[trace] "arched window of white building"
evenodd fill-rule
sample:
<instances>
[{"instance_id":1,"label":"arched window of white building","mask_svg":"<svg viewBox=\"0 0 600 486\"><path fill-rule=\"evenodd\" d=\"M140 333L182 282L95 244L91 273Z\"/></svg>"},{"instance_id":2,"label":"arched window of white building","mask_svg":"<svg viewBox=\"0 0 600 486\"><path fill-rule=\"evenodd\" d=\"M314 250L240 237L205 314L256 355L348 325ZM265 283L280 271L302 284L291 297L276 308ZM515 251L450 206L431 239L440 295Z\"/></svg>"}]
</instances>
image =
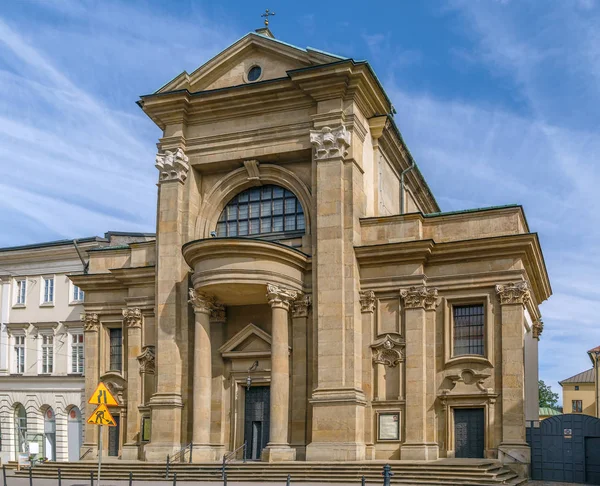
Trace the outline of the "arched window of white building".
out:
<instances>
[{"instance_id":1,"label":"arched window of white building","mask_svg":"<svg viewBox=\"0 0 600 486\"><path fill-rule=\"evenodd\" d=\"M15 437L16 453L15 460L18 460L18 453L27 453L27 420L26 411L22 404L17 404L15 408Z\"/></svg>"},{"instance_id":2,"label":"arched window of white building","mask_svg":"<svg viewBox=\"0 0 600 486\"><path fill-rule=\"evenodd\" d=\"M259 187L255 187L244 191L235 196L227 205L222 212L218 221L216 231L218 237L264 237L275 239L282 236L288 237L305 234L305 217L303 209L299 200L291 191L275 185L266 185Z\"/></svg>"},{"instance_id":3,"label":"arched window of white building","mask_svg":"<svg viewBox=\"0 0 600 486\"><path fill-rule=\"evenodd\" d=\"M69 409L68 416L67 445L68 443L68 461L78 461L80 457L80 450L82 443L82 428L81 413L78 407L74 406Z\"/></svg>"}]
</instances>

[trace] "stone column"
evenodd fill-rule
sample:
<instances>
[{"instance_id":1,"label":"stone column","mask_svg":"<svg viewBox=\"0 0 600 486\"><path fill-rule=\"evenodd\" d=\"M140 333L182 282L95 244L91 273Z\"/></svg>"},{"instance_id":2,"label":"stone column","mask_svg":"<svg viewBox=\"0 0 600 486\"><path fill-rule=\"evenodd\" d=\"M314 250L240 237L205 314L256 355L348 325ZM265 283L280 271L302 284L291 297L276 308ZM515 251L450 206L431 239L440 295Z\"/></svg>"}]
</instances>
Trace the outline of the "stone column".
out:
<instances>
[{"instance_id":1,"label":"stone column","mask_svg":"<svg viewBox=\"0 0 600 486\"><path fill-rule=\"evenodd\" d=\"M225 366L223 358L219 350L225 341L226 310L224 305L218 303L214 303L210 316L211 330L211 348L216 351L212 353L212 399L211 438L211 442L215 451L216 458L222 457L225 450L226 435L225 434L225 426L228 410L224 405L226 393Z\"/></svg>"},{"instance_id":2,"label":"stone column","mask_svg":"<svg viewBox=\"0 0 600 486\"><path fill-rule=\"evenodd\" d=\"M432 401L428 394L427 374L428 360L434 361L435 355L429 356L434 348L427 343L428 312L435 310L437 303L437 289L422 286L401 290L400 294L404 302L405 314L405 344L406 401L405 412L406 420L405 441L401 448L401 460L437 460L439 455L439 447L437 443L428 441L428 413L433 413L428 406Z\"/></svg>"},{"instance_id":3,"label":"stone column","mask_svg":"<svg viewBox=\"0 0 600 486\"><path fill-rule=\"evenodd\" d=\"M122 448L122 458L125 460L139 460L140 429L141 425L140 413L138 407L143 404L142 391L142 377L140 373L140 364L137 357L141 354L142 340L142 324L143 318L141 308L127 308L122 310L123 318L123 327L127 333L127 423L124 444Z\"/></svg>"},{"instance_id":4,"label":"stone column","mask_svg":"<svg viewBox=\"0 0 600 486\"><path fill-rule=\"evenodd\" d=\"M297 292L274 285L267 284L267 298L272 310L271 376L270 395L270 434L268 446L263 450L261 459L268 462L291 461L295 460L295 450L289 446L288 432L289 412L289 338L288 331L290 306L297 296Z\"/></svg>"},{"instance_id":5,"label":"stone column","mask_svg":"<svg viewBox=\"0 0 600 486\"><path fill-rule=\"evenodd\" d=\"M292 409L291 414L291 445L296 451L296 458L304 461L306 450L307 403L307 322L311 300L309 294L293 302L292 311L292 394L291 405Z\"/></svg>"},{"instance_id":6,"label":"stone column","mask_svg":"<svg viewBox=\"0 0 600 486\"><path fill-rule=\"evenodd\" d=\"M516 471L522 473L527 473L530 460L530 448L526 442L525 411L524 395L525 391L524 342L524 326L525 322L524 309L530 298L530 292L527 282L521 282L497 285L496 289L501 307L502 390L501 399L502 421L502 440L498 450L499 459L508 464Z\"/></svg>"},{"instance_id":7,"label":"stone column","mask_svg":"<svg viewBox=\"0 0 600 486\"><path fill-rule=\"evenodd\" d=\"M184 234L184 225L182 214L186 208L184 186L189 170L188 158L182 149L176 147L171 150L167 150L156 156L156 166L159 171L157 225L157 255L155 311L156 323L156 391L149 403L151 410L151 441L144 449L147 461L163 461L167 454L172 454L181 448L183 421L182 409L184 405L182 395L184 386L183 379L183 361L187 353L188 306L186 304L188 288L188 267L181 254Z\"/></svg>"},{"instance_id":8,"label":"stone column","mask_svg":"<svg viewBox=\"0 0 600 486\"><path fill-rule=\"evenodd\" d=\"M85 409L82 413L82 422L84 429L84 439L80 454L85 453L88 449L92 448L92 454L85 457L92 457L97 455L98 447L98 426L87 424L86 419L92 414L96 407L96 405L87 404L87 400L95 390L97 386L99 378L100 343L99 336L99 318L97 313L82 313L80 317L84 327L85 385Z\"/></svg>"},{"instance_id":9,"label":"stone column","mask_svg":"<svg viewBox=\"0 0 600 486\"><path fill-rule=\"evenodd\" d=\"M195 323L193 365L193 429L192 433L193 453L193 459L198 462L215 460L215 453L210 444L211 410L212 388L211 384L212 378L210 316L214 306L214 298L191 288L189 292L190 300L195 312Z\"/></svg>"},{"instance_id":10,"label":"stone column","mask_svg":"<svg viewBox=\"0 0 600 486\"><path fill-rule=\"evenodd\" d=\"M375 440L373 428L373 416L372 401L382 399L380 382L383 380L384 367L376 364L377 374L377 380L374 384L372 353L371 346L374 336L374 323L373 323L376 300L374 291L365 291L360 293L360 300L362 320L363 341L362 350L363 361L362 368L362 388L365 394L367 404L365 408L364 418L366 453L366 459L371 460L375 459ZM376 391L373 390L376 385Z\"/></svg>"}]
</instances>

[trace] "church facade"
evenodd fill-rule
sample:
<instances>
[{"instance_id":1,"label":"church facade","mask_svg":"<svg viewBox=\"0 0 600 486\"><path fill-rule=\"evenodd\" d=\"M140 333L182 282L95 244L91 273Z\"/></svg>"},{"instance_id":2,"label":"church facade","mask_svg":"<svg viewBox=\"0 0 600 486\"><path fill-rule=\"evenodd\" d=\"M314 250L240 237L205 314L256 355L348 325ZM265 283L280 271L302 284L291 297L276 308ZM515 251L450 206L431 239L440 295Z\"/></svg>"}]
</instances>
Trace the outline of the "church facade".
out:
<instances>
[{"instance_id":1,"label":"church facade","mask_svg":"<svg viewBox=\"0 0 600 486\"><path fill-rule=\"evenodd\" d=\"M86 394L102 380L115 392L120 406L112 410L120 426L104 432L106 452L124 459L162 460L191 443L194 462L215 461L245 444L248 458L266 461L350 461L384 459L434 460L443 457L498 457L518 468L530 462L525 436L526 420L537 420L537 345L542 327L538 306L552 294L537 234L531 232L520 205L442 213L394 123L392 105L368 63L283 44L265 30L247 35L192 73L183 73L154 94L141 97L139 105L162 131L156 163L158 170L157 239L90 252L90 272L70 277L85 292L84 313ZM87 425L82 450L97 453L99 428Z\"/></svg>"}]
</instances>

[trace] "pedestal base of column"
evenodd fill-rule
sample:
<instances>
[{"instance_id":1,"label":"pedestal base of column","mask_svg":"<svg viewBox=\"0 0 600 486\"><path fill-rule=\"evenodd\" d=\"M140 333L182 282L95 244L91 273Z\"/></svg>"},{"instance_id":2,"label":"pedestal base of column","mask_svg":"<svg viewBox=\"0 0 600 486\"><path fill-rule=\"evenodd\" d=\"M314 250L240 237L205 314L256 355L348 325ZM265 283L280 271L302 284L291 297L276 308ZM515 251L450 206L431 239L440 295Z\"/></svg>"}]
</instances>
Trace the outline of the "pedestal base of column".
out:
<instances>
[{"instance_id":1,"label":"pedestal base of column","mask_svg":"<svg viewBox=\"0 0 600 486\"><path fill-rule=\"evenodd\" d=\"M151 440L144 448L145 461L165 461L167 455L172 455L180 450L182 446L181 441L181 414L183 405L181 395L177 394L160 394L156 393L150 400L151 416Z\"/></svg>"},{"instance_id":2,"label":"pedestal base of column","mask_svg":"<svg viewBox=\"0 0 600 486\"><path fill-rule=\"evenodd\" d=\"M261 461L268 462L287 462L296 460L296 450L288 445L278 445L276 444L272 445L268 444L266 448L264 448L261 454Z\"/></svg>"},{"instance_id":3,"label":"pedestal base of column","mask_svg":"<svg viewBox=\"0 0 600 486\"><path fill-rule=\"evenodd\" d=\"M139 446L136 444L125 444L122 448L122 452L121 456L122 460L139 460Z\"/></svg>"},{"instance_id":4,"label":"pedestal base of column","mask_svg":"<svg viewBox=\"0 0 600 486\"><path fill-rule=\"evenodd\" d=\"M520 476L525 478L530 476L531 450L527 443L510 443L502 442L498 448L498 459L504 464Z\"/></svg>"},{"instance_id":5,"label":"pedestal base of column","mask_svg":"<svg viewBox=\"0 0 600 486\"><path fill-rule=\"evenodd\" d=\"M365 453L365 460L375 460L375 446L371 444L367 445L366 444Z\"/></svg>"},{"instance_id":6,"label":"pedestal base of column","mask_svg":"<svg viewBox=\"0 0 600 486\"><path fill-rule=\"evenodd\" d=\"M207 462L212 462L217 461L217 454L214 447L208 445L198 444L192 444L192 463Z\"/></svg>"},{"instance_id":7,"label":"pedestal base of column","mask_svg":"<svg viewBox=\"0 0 600 486\"><path fill-rule=\"evenodd\" d=\"M291 446L296 452L296 460L299 461L305 461L306 455L306 447L304 444L300 445L297 445L291 444Z\"/></svg>"},{"instance_id":8,"label":"pedestal base of column","mask_svg":"<svg viewBox=\"0 0 600 486\"><path fill-rule=\"evenodd\" d=\"M337 461L341 462L350 461L361 461L365 460L365 444L344 442L312 442L307 446L306 457L306 461Z\"/></svg>"},{"instance_id":9,"label":"pedestal base of column","mask_svg":"<svg viewBox=\"0 0 600 486\"><path fill-rule=\"evenodd\" d=\"M433 461L439 459L439 447L437 443L406 443L401 446L400 454L401 460L412 460Z\"/></svg>"}]
</instances>

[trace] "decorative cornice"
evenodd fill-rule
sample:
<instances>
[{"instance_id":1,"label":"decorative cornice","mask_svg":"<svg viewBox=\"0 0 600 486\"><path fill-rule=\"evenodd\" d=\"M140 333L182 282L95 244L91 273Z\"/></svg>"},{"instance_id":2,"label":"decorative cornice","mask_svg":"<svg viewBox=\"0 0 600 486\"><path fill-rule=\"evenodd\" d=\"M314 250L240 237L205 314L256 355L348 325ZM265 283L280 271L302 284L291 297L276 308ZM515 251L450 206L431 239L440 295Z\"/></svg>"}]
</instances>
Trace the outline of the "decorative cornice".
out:
<instances>
[{"instance_id":1,"label":"decorative cornice","mask_svg":"<svg viewBox=\"0 0 600 486\"><path fill-rule=\"evenodd\" d=\"M267 284L267 296L268 302L271 307L275 308L279 307L284 309L289 310L291 303L298 297L298 292L271 284Z\"/></svg>"},{"instance_id":2,"label":"decorative cornice","mask_svg":"<svg viewBox=\"0 0 600 486\"><path fill-rule=\"evenodd\" d=\"M215 301L214 297L208 295L202 292L197 291L193 288L189 288L189 296L191 298L187 301L194 307L194 313L202 313L210 315L214 307Z\"/></svg>"},{"instance_id":3,"label":"decorative cornice","mask_svg":"<svg viewBox=\"0 0 600 486\"><path fill-rule=\"evenodd\" d=\"M399 363L404 361L405 357L403 348L405 343L400 339L396 339L388 334L385 337L381 338L371 345L374 352L373 359L374 363L390 367L394 367Z\"/></svg>"},{"instance_id":4,"label":"decorative cornice","mask_svg":"<svg viewBox=\"0 0 600 486\"><path fill-rule=\"evenodd\" d=\"M344 158L347 154L347 150L350 145L351 135L343 124L338 127L333 129L327 126L319 130L310 130L310 141L315 149L315 160L324 160L337 157Z\"/></svg>"},{"instance_id":5,"label":"decorative cornice","mask_svg":"<svg viewBox=\"0 0 600 486\"><path fill-rule=\"evenodd\" d=\"M84 327L84 331L89 332L97 332L99 325L99 319L98 314L94 313L81 313L80 318L82 322Z\"/></svg>"},{"instance_id":6,"label":"decorative cornice","mask_svg":"<svg viewBox=\"0 0 600 486\"><path fill-rule=\"evenodd\" d=\"M159 170L159 183L170 181L177 181L184 183L187 177L189 170L188 158L182 149L180 147L174 152L167 150L162 154L157 154L155 167Z\"/></svg>"},{"instance_id":7,"label":"decorative cornice","mask_svg":"<svg viewBox=\"0 0 600 486\"><path fill-rule=\"evenodd\" d=\"M533 322L533 323L532 329L533 337L537 339L539 339L540 338L543 331L544 325L542 319L538 319Z\"/></svg>"},{"instance_id":8,"label":"decorative cornice","mask_svg":"<svg viewBox=\"0 0 600 486\"><path fill-rule=\"evenodd\" d=\"M362 291L359 293L360 297L361 313L372 313L374 312L376 300L374 291L371 290L367 291Z\"/></svg>"},{"instance_id":9,"label":"decorative cornice","mask_svg":"<svg viewBox=\"0 0 600 486\"><path fill-rule=\"evenodd\" d=\"M142 312L140 308L124 308L122 312L124 324L129 328L141 328L142 324Z\"/></svg>"},{"instance_id":10,"label":"decorative cornice","mask_svg":"<svg viewBox=\"0 0 600 486\"><path fill-rule=\"evenodd\" d=\"M213 302L212 308L210 316L210 321L217 323L222 323L226 322L226 310L224 305L216 302Z\"/></svg>"},{"instance_id":11,"label":"decorative cornice","mask_svg":"<svg viewBox=\"0 0 600 486\"><path fill-rule=\"evenodd\" d=\"M524 281L506 284L500 284L496 285L496 292L500 299L500 304L503 305L517 304L526 305L530 298L530 292L529 285Z\"/></svg>"},{"instance_id":12,"label":"decorative cornice","mask_svg":"<svg viewBox=\"0 0 600 486\"><path fill-rule=\"evenodd\" d=\"M305 295L294 301L292 307L292 316L295 318L304 318L308 316L308 311L311 304L311 299L310 295Z\"/></svg>"},{"instance_id":13,"label":"decorative cornice","mask_svg":"<svg viewBox=\"0 0 600 486\"><path fill-rule=\"evenodd\" d=\"M437 304L438 288L428 288L424 286L414 286L407 289L401 289L400 294L404 302L405 307L409 309L423 308L427 310L435 310Z\"/></svg>"},{"instance_id":14,"label":"decorative cornice","mask_svg":"<svg viewBox=\"0 0 600 486\"><path fill-rule=\"evenodd\" d=\"M136 358L140 364L140 373L155 374L155 346L149 345L143 347L141 355Z\"/></svg>"}]
</instances>

